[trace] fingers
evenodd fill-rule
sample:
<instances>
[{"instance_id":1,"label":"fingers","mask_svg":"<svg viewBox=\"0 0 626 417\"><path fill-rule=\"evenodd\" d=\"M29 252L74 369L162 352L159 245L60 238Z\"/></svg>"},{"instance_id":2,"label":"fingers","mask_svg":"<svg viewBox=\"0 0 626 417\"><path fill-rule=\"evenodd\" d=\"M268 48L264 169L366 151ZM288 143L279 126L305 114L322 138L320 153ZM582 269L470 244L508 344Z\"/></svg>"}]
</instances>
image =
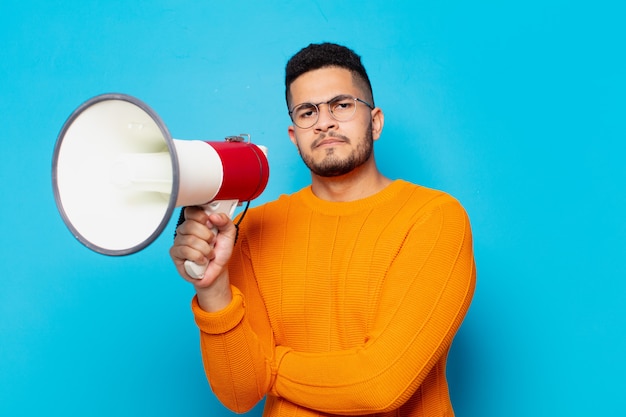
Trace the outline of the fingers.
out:
<instances>
[{"instance_id":1,"label":"fingers","mask_svg":"<svg viewBox=\"0 0 626 417\"><path fill-rule=\"evenodd\" d=\"M205 225L215 236L216 232L223 233L227 236L233 237L236 233L236 229L230 218L224 213L216 213L208 214L202 207L186 207L184 213L186 221L181 226L183 226L189 221ZM185 233L185 229L180 229L180 226L176 233ZM200 229L192 229L188 231L191 233L198 232ZM206 234L202 235L204 236L198 236L203 239L207 239Z\"/></svg>"},{"instance_id":2,"label":"fingers","mask_svg":"<svg viewBox=\"0 0 626 417\"><path fill-rule=\"evenodd\" d=\"M185 220L190 220L195 221L199 223L205 223L208 219L208 215L205 210L200 207L196 206L190 206L184 208L184 214Z\"/></svg>"},{"instance_id":3,"label":"fingers","mask_svg":"<svg viewBox=\"0 0 626 417\"><path fill-rule=\"evenodd\" d=\"M236 235L236 228L229 216L223 213L207 214L201 207L186 207L184 213L185 221L177 227L174 243L170 250L170 255L174 262L179 273L186 279L192 281L184 267L184 261L189 260L199 265L206 265L210 263L216 263L211 266L211 271L218 275L226 266L231 254ZM194 285L199 284L196 279Z\"/></svg>"},{"instance_id":4,"label":"fingers","mask_svg":"<svg viewBox=\"0 0 626 417\"><path fill-rule=\"evenodd\" d=\"M219 235L218 239L228 238L233 240L236 236L236 227L230 218L226 214L222 213L213 213L208 218L210 224L217 229Z\"/></svg>"},{"instance_id":5,"label":"fingers","mask_svg":"<svg viewBox=\"0 0 626 417\"><path fill-rule=\"evenodd\" d=\"M182 239L177 238L174 245L170 249L170 255L174 263L179 274L188 281L191 282L195 281L197 277L190 277L185 266L186 261L188 260L198 265L207 265L213 255L211 247L204 242L199 244L203 247L198 250L198 245L194 246L189 245L186 238Z\"/></svg>"},{"instance_id":6,"label":"fingers","mask_svg":"<svg viewBox=\"0 0 626 417\"><path fill-rule=\"evenodd\" d=\"M170 255L180 271L185 260L190 260L199 264L207 264L212 255L213 246L215 239L215 233L208 224L208 215L201 209L193 207L187 207L184 212L185 220L176 230L176 236L174 240L174 244L170 250Z\"/></svg>"},{"instance_id":7,"label":"fingers","mask_svg":"<svg viewBox=\"0 0 626 417\"><path fill-rule=\"evenodd\" d=\"M188 234L178 233L171 250L172 256L176 258L174 261L181 264L185 260L190 260L199 264L206 264L213 256L213 247L212 240L210 241L198 237L192 234Z\"/></svg>"}]
</instances>

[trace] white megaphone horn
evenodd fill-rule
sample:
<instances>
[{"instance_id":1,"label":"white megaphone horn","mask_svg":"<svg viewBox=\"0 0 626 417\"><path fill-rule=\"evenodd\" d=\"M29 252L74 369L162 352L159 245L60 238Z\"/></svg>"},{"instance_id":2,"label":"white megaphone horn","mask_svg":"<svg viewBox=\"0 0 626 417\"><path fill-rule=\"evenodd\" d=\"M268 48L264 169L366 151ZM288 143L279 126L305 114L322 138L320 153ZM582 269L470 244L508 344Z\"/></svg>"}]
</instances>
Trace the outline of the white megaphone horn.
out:
<instances>
[{"instance_id":1,"label":"white megaphone horn","mask_svg":"<svg viewBox=\"0 0 626 417\"><path fill-rule=\"evenodd\" d=\"M152 109L136 98L122 94L104 94L92 98L81 105L71 114L60 131L54 150L52 176L55 200L63 220L72 233L82 244L95 251L106 255L119 256L138 252L153 242L164 230L176 207L201 206L209 213L223 212L232 218L237 204L257 198L265 189L270 174L265 148L252 144L246 134L228 137L222 142L172 139L166 126ZM199 279L207 268L186 260L185 267L189 275Z\"/></svg>"}]
</instances>

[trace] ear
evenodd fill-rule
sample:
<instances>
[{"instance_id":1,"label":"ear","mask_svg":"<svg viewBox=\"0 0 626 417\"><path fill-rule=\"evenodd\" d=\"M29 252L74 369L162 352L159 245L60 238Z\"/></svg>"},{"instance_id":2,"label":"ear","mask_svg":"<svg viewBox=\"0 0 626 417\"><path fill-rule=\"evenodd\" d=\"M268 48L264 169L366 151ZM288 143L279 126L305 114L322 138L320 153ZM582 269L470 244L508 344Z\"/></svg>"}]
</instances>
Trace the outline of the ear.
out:
<instances>
[{"instance_id":1,"label":"ear","mask_svg":"<svg viewBox=\"0 0 626 417\"><path fill-rule=\"evenodd\" d=\"M295 136L295 127L292 125L291 124L288 128L288 134L290 139L293 144L297 146L297 140Z\"/></svg>"},{"instance_id":2,"label":"ear","mask_svg":"<svg viewBox=\"0 0 626 417\"><path fill-rule=\"evenodd\" d=\"M373 140L378 140L382 132L384 125L384 115L382 110L378 106L371 111L372 117L372 132Z\"/></svg>"}]
</instances>

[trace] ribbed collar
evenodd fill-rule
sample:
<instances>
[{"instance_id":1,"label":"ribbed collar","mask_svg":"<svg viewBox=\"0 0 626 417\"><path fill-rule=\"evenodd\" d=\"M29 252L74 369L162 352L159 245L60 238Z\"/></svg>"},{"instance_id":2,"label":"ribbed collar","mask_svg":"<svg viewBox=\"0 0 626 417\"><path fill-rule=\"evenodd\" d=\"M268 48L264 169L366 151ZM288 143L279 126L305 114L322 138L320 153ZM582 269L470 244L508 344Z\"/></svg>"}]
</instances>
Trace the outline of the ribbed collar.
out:
<instances>
[{"instance_id":1,"label":"ribbed collar","mask_svg":"<svg viewBox=\"0 0 626 417\"><path fill-rule=\"evenodd\" d=\"M404 180L394 180L391 184L379 192L371 196L365 198L347 202L334 202L321 199L313 194L311 186L302 189L293 195L295 197L314 211L327 215L348 215L369 210L394 198L401 192L406 192L412 185Z\"/></svg>"}]
</instances>

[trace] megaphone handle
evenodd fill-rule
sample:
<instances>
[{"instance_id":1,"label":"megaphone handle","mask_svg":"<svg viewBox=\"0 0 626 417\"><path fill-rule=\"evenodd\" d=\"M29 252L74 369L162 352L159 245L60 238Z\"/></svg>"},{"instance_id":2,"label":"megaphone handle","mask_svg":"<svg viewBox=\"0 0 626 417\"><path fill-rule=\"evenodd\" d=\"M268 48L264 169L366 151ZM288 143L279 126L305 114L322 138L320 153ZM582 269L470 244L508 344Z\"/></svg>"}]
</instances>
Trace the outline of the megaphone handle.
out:
<instances>
[{"instance_id":1,"label":"megaphone handle","mask_svg":"<svg viewBox=\"0 0 626 417\"><path fill-rule=\"evenodd\" d=\"M232 219L235 210L240 200L217 200L201 206L207 214L221 213L225 213ZM195 279L202 279L209 264L200 265L187 259L184 264L185 270L189 276ZM213 227L213 232L217 234L217 229Z\"/></svg>"}]
</instances>

